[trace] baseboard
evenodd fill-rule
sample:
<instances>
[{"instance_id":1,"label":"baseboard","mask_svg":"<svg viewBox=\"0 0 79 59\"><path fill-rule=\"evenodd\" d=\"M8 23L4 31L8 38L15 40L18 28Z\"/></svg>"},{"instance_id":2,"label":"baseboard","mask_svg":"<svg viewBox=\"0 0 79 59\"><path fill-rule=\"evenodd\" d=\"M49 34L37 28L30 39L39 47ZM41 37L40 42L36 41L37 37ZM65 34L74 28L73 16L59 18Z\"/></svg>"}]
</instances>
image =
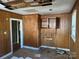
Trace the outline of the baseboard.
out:
<instances>
[{"instance_id":1,"label":"baseboard","mask_svg":"<svg viewBox=\"0 0 79 59\"><path fill-rule=\"evenodd\" d=\"M35 50L39 50L40 47L53 49L59 49L67 51L70 51L70 49L64 48L55 47L45 46L43 45L38 48L28 46L24 46L24 48L32 49Z\"/></svg>"},{"instance_id":2,"label":"baseboard","mask_svg":"<svg viewBox=\"0 0 79 59\"><path fill-rule=\"evenodd\" d=\"M70 54L72 58L76 58L77 57L77 53L75 52L70 52Z\"/></svg>"},{"instance_id":3,"label":"baseboard","mask_svg":"<svg viewBox=\"0 0 79 59\"><path fill-rule=\"evenodd\" d=\"M70 51L70 49L64 48L56 48L59 49L67 51Z\"/></svg>"},{"instance_id":4,"label":"baseboard","mask_svg":"<svg viewBox=\"0 0 79 59\"><path fill-rule=\"evenodd\" d=\"M32 47L28 46L24 46L24 48L36 50L39 50L39 48Z\"/></svg>"},{"instance_id":5,"label":"baseboard","mask_svg":"<svg viewBox=\"0 0 79 59\"><path fill-rule=\"evenodd\" d=\"M43 46L45 45L39 46L45 48L56 49L56 47L45 46Z\"/></svg>"},{"instance_id":6,"label":"baseboard","mask_svg":"<svg viewBox=\"0 0 79 59\"><path fill-rule=\"evenodd\" d=\"M63 48L55 47L46 46L42 45L41 47L53 49L59 49L67 51L70 51L70 49Z\"/></svg>"},{"instance_id":7,"label":"baseboard","mask_svg":"<svg viewBox=\"0 0 79 59\"><path fill-rule=\"evenodd\" d=\"M13 54L12 53L12 52L9 53L1 57L0 58L1 59L3 59Z\"/></svg>"}]
</instances>

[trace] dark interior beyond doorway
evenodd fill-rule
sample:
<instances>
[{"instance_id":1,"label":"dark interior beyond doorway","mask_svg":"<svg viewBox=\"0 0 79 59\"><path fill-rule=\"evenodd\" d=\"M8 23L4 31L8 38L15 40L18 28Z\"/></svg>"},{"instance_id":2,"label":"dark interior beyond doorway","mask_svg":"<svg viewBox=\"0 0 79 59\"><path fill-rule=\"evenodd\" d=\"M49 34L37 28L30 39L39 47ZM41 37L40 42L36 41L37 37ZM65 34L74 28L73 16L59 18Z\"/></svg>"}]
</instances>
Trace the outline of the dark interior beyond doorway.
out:
<instances>
[{"instance_id":1,"label":"dark interior beyond doorway","mask_svg":"<svg viewBox=\"0 0 79 59\"><path fill-rule=\"evenodd\" d=\"M20 48L20 22L18 21L13 20L12 23L12 38L13 42L12 40L13 44L13 50L14 52Z\"/></svg>"}]
</instances>

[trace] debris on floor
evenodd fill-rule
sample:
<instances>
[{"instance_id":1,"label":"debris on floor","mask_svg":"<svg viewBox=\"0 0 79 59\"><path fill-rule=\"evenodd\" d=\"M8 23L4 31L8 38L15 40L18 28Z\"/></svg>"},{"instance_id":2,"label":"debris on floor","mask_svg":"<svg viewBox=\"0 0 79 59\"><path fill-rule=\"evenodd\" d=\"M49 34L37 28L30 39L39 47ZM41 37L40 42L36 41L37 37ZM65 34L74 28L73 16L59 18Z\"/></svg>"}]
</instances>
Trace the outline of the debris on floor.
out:
<instances>
[{"instance_id":1,"label":"debris on floor","mask_svg":"<svg viewBox=\"0 0 79 59\"><path fill-rule=\"evenodd\" d=\"M58 54L62 54L61 55L68 53L66 51L58 49L59 50L56 50L57 55Z\"/></svg>"},{"instance_id":2,"label":"debris on floor","mask_svg":"<svg viewBox=\"0 0 79 59\"><path fill-rule=\"evenodd\" d=\"M25 57L27 58L19 57L14 56L10 59L33 59L30 57Z\"/></svg>"}]
</instances>

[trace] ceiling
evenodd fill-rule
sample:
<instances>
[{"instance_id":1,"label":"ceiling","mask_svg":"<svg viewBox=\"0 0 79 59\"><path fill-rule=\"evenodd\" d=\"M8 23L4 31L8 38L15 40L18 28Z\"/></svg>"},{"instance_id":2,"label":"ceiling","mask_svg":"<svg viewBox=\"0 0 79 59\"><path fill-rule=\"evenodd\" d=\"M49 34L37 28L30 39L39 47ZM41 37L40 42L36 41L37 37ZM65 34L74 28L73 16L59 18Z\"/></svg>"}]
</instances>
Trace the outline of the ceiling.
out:
<instances>
[{"instance_id":1,"label":"ceiling","mask_svg":"<svg viewBox=\"0 0 79 59\"><path fill-rule=\"evenodd\" d=\"M54 0L56 1L52 2L53 5L44 6L40 6L30 7L18 8L19 9L10 10L6 8L2 5L0 3L0 9L5 10L11 12L12 12L23 15L32 14L36 13L39 14L43 15L46 14L56 14L63 13L67 13L71 11L74 4L76 0ZM29 1L33 1L31 0L26 0Z\"/></svg>"}]
</instances>

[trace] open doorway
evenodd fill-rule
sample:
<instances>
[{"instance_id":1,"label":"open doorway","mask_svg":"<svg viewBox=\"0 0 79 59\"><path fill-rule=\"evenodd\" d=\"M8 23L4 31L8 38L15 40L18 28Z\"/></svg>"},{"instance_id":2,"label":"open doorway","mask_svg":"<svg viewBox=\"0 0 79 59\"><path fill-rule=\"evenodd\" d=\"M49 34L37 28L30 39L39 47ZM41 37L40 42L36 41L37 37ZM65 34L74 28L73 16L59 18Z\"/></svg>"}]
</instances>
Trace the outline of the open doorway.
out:
<instances>
[{"instance_id":1,"label":"open doorway","mask_svg":"<svg viewBox=\"0 0 79 59\"><path fill-rule=\"evenodd\" d=\"M23 31L22 24L22 20L18 19L15 19L11 18L10 25L11 37L11 46L12 52L14 52L23 47Z\"/></svg>"}]
</instances>

